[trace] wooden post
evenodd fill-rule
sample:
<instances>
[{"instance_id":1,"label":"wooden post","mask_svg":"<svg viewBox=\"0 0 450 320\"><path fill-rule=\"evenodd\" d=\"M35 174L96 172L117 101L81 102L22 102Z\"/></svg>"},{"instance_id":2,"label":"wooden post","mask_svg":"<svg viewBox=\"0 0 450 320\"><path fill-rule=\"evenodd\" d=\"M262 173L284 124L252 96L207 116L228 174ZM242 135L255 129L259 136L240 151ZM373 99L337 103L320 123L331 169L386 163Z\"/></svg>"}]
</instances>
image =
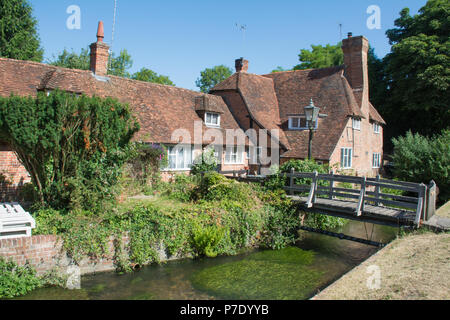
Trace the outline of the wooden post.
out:
<instances>
[{"instance_id":1,"label":"wooden post","mask_svg":"<svg viewBox=\"0 0 450 320\"><path fill-rule=\"evenodd\" d=\"M419 227L420 227L420 223L424 209L424 203L426 199L427 186L426 185L422 183L420 186L418 204L416 213L415 224Z\"/></svg>"},{"instance_id":2,"label":"wooden post","mask_svg":"<svg viewBox=\"0 0 450 320\"><path fill-rule=\"evenodd\" d=\"M294 188L294 177L295 169L293 168L291 168L290 174L291 172L290 183L290 195L294 195L293 186Z\"/></svg>"},{"instance_id":3,"label":"wooden post","mask_svg":"<svg viewBox=\"0 0 450 320\"><path fill-rule=\"evenodd\" d=\"M356 214L357 216L361 216L364 209L364 201L366 185L366 177L363 177L362 179L361 186L361 190L359 198L358 205L356 209Z\"/></svg>"},{"instance_id":4,"label":"wooden post","mask_svg":"<svg viewBox=\"0 0 450 320\"><path fill-rule=\"evenodd\" d=\"M334 172L331 172L331 174L332 178L330 179L329 194L329 199L332 200L333 198L334 182Z\"/></svg>"},{"instance_id":5,"label":"wooden post","mask_svg":"<svg viewBox=\"0 0 450 320\"><path fill-rule=\"evenodd\" d=\"M432 180L429 185L428 187L427 198L426 214L424 218L425 221L427 221L433 217L436 211L436 207L437 189L436 183Z\"/></svg>"},{"instance_id":6,"label":"wooden post","mask_svg":"<svg viewBox=\"0 0 450 320\"><path fill-rule=\"evenodd\" d=\"M309 195L308 197L307 206L309 208L313 207L314 202L315 203L316 192L317 188L316 185L317 181L318 173L316 170L314 173L314 177L313 177Z\"/></svg>"},{"instance_id":7,"label":"wooden post","mask_svg":"<svg viewBox=\"0 0 450 320\"><path fill-rule=\"evenodd\" d=\"M380 187L378 184L375 188L375 196L377 200L380 198ZM380 176L378 173L376 177L376 182L380 182ZM375 202L375 205L378 206L380 205L380 202Z\"/></svg>"}]
</instances>

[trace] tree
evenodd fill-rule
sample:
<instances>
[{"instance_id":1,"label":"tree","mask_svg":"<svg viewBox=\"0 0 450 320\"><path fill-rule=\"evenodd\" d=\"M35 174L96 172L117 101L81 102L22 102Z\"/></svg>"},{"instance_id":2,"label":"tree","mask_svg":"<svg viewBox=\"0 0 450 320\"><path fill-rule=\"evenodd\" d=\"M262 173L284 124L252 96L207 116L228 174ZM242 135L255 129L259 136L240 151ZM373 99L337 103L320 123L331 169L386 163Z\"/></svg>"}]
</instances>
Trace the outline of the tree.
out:
<instances>
[{"instance_id":1,"label":"tree","mask_svg":"<svg viewBox=\"0 0 450 320\"><path fill-rule=\"evenodd\" d=\"M86 70L90 70L90 54L88 49L81 49L81 53L79 55L73 51L69 53L65 48L62 53L59 54L57 58L53 57L53 61L49 61L49 64L56 66L72 69Z\"/></svg>"},{"instance_id":2,"label":"tree","mask_svg":"<svg viewBox=\"0 0 450 320\"><path fill-rule=\"evenodd\" d=\"M207 93L215 86L229 77L233 74L232 69L224 65L220 65L212 68L207 68L201 72L201 77L196 80L196 86L199 87L202 92Z\"/></svg>"},{"instance_id":3,"label":"tree","mask_svg":"<svg viewBox=\"0 0 450 320\"><path fill-rule=\"evenodd\" d=\"M450 199L450 130L443 130L441 133L430 138L425 137L419 134L413 134L409 130L406 135L393 139L394 149L393 157L394 165L394 174L397 178L408 181L427 184L433 179L440 189L440 193L439 197L444 203Z\"/></svg>"},{"instance_id":4,"label":"tree","mask_svg":"<svg viewBox=\"0 0 450 320\"><path fill-rule=\"evenodd\" d=\"M130 78L131 76L129 72L127 71L132 68L133 62L132 58L131 60L131 55L128 53L126 49L122 49L124 50L121 50L119 56L116 57L114 53L111 56L111 60L108 72L108 74L121 77Z\"/></svg>"},{"instance_id":5,"label":"tree","mask_svg":"<svg viewBox=\"0 0 450 320\"><path fill-rule=\"evenodd\" d=\"M103 199L111 199L114 194L113 189L119 176L122 165L128 158L127 152L133 134L139 130L139 126L126 105L121 104L113 98L101 99L97 97L78 96L56 90L48 96L44 92L38 93L38 98L13 96L6 98L0 98L0 138L11 146L29 173L36 188L41 204L50 206L56 209L62 209L78 207L93 210L100 207Z\"/></svg>"},{"instance_id":6,"label":"tree","mask_svg":"<svg viewBox=\"0 0 450 320\"><path fill-rule=\"evenodd\" d=\"M446 0L429 0L416 16L410 16L408 8L403 9L395 23L396 28L390 29L386 33L392 46L391 51L385 58L387 87L386 104L383 108L382 114L388 122L396 125L387 128L389 137L402 135L409 130L429 136L449 127L450 123L450 110L448 106L450 101L450 3Z\"/></svg>"},{"instance_id":7,"label":"tree","mask_svg":"<svg viewBox=\"0 0 450 320\"><path fill-rule=\"evenodd\" d=\"M131 78L135 80L143 81L161 84L166 85L175 86L175 84L170 80L168 76L160 75L155 72L151 70L146 68L142 68L141 70L133 74Z\"/></svg>"},{"instance_id":8,"label":"tree","mask_svg":"<svg viewBox=\"0 0 450 320\"><path fill-rule=\"evenodd\" d=\"M21 60L28 60L41 62L43 57L43 51L40 47L40 40L37 31L37 21L32 15L32 8L27 0L0 0L0 56L3 57Z\"/></svg>"},{"instance_id":9,"label":"tree","mask_svg":"<svg viewBox=\"0 0 450 320\"><path fill-rule=\"evenodd\" d=\"M337 43L339 44L333 45L327 44L325 47L321 45L311 45L312 50L302 49L299 55L300 64L294 67L294 70L314 69L319 68L325 68L329 67L342 65L344 60L343 55L342 48L342 43Z\"/></svg>"},{"instance_id":10,"label":"tree","mask_svg":"<svg viewBox=\"0 0 450 320\"><path fill-rule=\"evenodd\" d=\"M271 73L278 73L278 72L291 71L283 68L284 67L278 66L277 68L271 71Z\"/></svg>"}]
</instances>

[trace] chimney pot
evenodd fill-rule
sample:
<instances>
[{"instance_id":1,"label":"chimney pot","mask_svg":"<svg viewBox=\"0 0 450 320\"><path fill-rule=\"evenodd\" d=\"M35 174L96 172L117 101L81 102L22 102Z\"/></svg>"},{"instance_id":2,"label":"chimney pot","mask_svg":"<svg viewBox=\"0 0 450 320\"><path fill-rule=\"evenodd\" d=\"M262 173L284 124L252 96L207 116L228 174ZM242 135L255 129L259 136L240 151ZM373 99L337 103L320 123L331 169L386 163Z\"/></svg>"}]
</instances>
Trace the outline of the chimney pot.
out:
<instances>
[{"instance_id":1,"label":"chimney pot","mask_svg":"<svg viewBox=\"0 0 450 320\"><path fill-rule=\"evenodd\" d=\"M348 34L348 38L351 38L353 34L351 33L353 32L349 32Z\"/></svg>"},{"instance_id":2,"label":"chimney pot","mask_svg":"<svg viewBox=\"0 0 450 320\"><path fill-rule=\"evenodd\" d=\"M100 21L98 25L97 38L97 42L103 42L104 36L104 26L102 21Z\"/></svg>"}]
</instances>

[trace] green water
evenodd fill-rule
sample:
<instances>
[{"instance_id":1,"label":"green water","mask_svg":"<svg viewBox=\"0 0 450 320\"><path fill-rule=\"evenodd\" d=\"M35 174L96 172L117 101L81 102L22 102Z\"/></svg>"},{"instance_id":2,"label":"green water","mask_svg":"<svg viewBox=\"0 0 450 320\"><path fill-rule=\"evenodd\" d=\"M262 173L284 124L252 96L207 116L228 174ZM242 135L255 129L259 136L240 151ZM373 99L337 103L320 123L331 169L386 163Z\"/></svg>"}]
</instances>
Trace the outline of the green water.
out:
<instances>
[{"instance_id":1,"label":"green water","mask_svg":"<svg viewBox=\"0 0 450 320\"><path fill-rule=\"evenodd\" d=\"M232 257L222 257L170 262L159 266L149 266L131 274L119 275L113 272L82 276L82 289L72 291L59 288L46 288L37 290L20 299L45 300L71 300L159 300L182 299L190 300L203 299L256 299L279 300L284 299L295 300L308 299L376 252L377 248L358 243L301 231L301 241L293 247L278 251L255 251ZM370 225L357 222L350 222L339 231L357 237L366 238L371 236L372 240L386 243L395 237L398 230L394 228Z\"/></svg>"}]
</instances>

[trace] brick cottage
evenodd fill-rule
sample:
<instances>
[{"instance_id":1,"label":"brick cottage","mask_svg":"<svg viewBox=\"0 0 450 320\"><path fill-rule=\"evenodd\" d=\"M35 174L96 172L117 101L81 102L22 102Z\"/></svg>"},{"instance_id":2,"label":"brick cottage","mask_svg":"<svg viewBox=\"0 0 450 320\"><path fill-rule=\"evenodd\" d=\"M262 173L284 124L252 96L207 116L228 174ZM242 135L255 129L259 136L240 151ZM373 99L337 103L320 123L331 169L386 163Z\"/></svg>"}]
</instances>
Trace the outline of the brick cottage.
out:
<instances>
[{"instance_id":1,"label":"brick cottage","mask_svg":"<svg viewBox=\"0 0 450 320\"><path fill-rule=\"evenodd\" d=\"M213 145L222 170L238 170L257 167L264 155L275 157L282 163L291 159L306 159L308 154L308 132L303 109L312 99L326 117L321 117L316 125L317 129L313 140L312 155L314 159L334 166L335 170L350 170L355 174L373 176L379 171L382 157L384 121L369 100L368 71L368 40L363 37L349 37L343 41L344 65L330 68L281 72L265 75L248 74L248 61L242 58L236 60L236 73L215 87L207 94L180 88L107 75L109 47L104 41L103 24L99 23L96 42L90 45L91 57L90 70L74 70L34 62L0 58L0 95L6 97L11 95L36 96L39 91L48 92L58 89L73 93L117 98L120 102L128 104L141 125L141 130L135 135L134 140L149 143L165 144L168 148L169 167L162 171L166 180L178 172L188 172L194 160L205 146ZM0 172L3 178L3 192L12 190L30 181L30 177L8 145L0 142ZM233 132L233 140L225 141L228 131ZM259 148L264 140L268 148L267 152ZM253 129L256 135L249 135L249 129ZM261 134L267 130L267 136ZM185 143L176 148L178 143ZM190 137L188 141L182 139Z\"/></svg>"}]
</instances>

